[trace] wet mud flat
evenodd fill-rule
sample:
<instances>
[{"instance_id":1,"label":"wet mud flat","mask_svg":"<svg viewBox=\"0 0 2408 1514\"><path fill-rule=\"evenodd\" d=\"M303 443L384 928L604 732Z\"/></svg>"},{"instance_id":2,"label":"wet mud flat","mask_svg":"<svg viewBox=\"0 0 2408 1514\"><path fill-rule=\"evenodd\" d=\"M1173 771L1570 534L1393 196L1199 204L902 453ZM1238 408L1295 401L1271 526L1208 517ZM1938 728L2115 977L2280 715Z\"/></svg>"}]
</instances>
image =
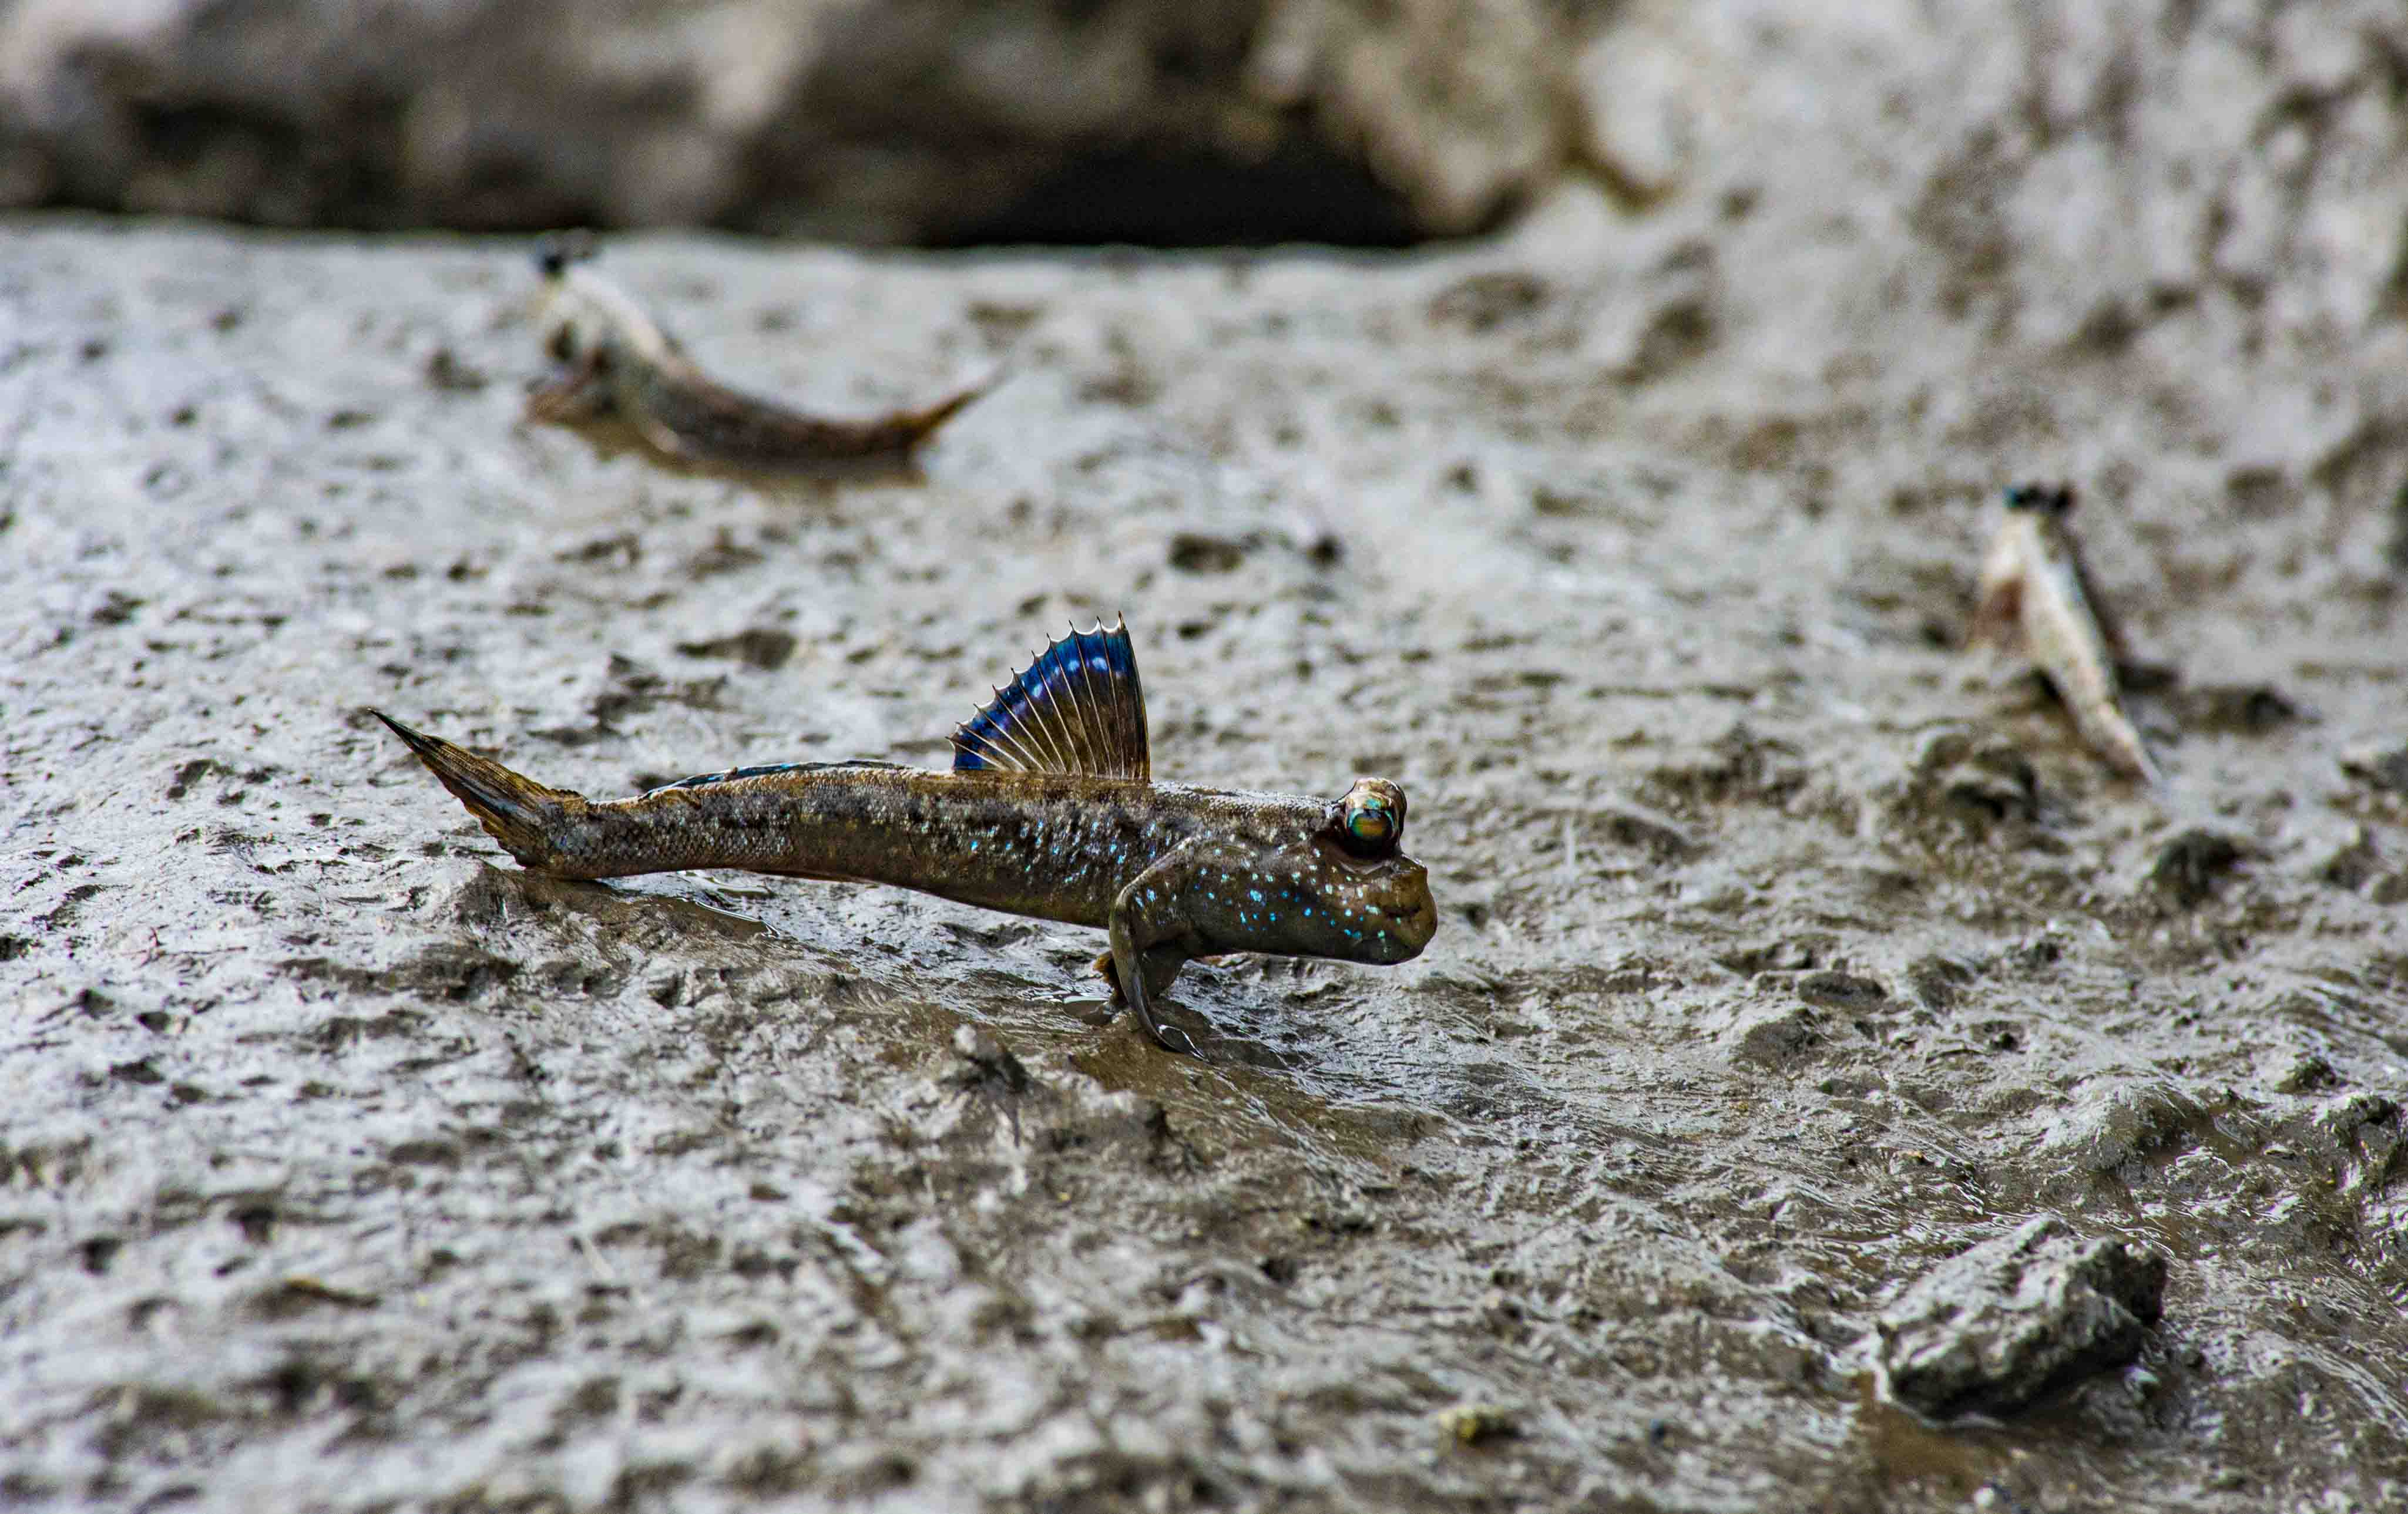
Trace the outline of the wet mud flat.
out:
<instances>
[{"instance_id":1,"label":"wet mud flat","mask_svg":"<svg viewBox=\"0 0 2408 1514\"><path fill-rule=\"evenodd\" d=\"M1943 225L1875 214L1951 169L1948 131L1838 221L1796 187L1834 145L1770 130L1721 182L1638 220L1574 191L1500 241L1422 255L877 256L666 236L614 242L606 261L727 378L829 410L878 411L1008 357L1014 376L927 449L921 478L778 481L665 466L610 438L517 423L534 350L523 247L25 220L0 237L0 1486L14 1507L404 1508L2384 1508L2407 1489L2408 671L2400 621L2401 321L2341 322L2179 269L2126 328L2083 324L2095 294L2011 235L1995 177L1962 184ZM364 711L373 705L599 795L737 763L871 755L938 764L952 723L1051 631L1119 609L1137 631L1162 776L1334 795L1358 771L1402 780L1444 919L1428 951L1394 970L1241 959L1190 968L1172 1000L1207 1058L1172 1058L1102 1015L1093 936L874 889L705 875L571 885L516 870ZM1881 1398L1875 1364L1914 1284L1978 1246L2044 1234L2163 1266L2136 1354L1991 1420L1936 1426ZM2143 652L2175 670L2132 705L2172 781L2163 807L2103 770L2042 695L1956 649L1998 484L2072 478L2095 570ZM1981 97L1943 70L1913 101Z\"/></svg>"}]
</instances>

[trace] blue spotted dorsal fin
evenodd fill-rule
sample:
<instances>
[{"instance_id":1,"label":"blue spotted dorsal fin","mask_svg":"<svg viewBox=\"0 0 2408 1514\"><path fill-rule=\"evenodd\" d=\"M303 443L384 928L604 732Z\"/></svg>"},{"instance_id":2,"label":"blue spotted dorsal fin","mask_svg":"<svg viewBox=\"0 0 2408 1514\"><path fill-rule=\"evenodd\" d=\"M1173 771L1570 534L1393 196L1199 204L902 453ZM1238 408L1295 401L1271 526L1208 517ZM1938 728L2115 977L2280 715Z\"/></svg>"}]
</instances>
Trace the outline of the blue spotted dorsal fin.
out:
<instances>
[{"instance_id":1,"label":"blue spotted dorsal fin","mask_svg":"<svg viewBox=\"0 0 2408 1514\"><path fill-rule=\"evenodd\" d=\"M987 705L953 733L954 770L1058 773L1144 780L1151 777L1144 699L1125 624L1117 620L1113 627L1077 632L1054 642Z\"/></svg>"}]
</instances>

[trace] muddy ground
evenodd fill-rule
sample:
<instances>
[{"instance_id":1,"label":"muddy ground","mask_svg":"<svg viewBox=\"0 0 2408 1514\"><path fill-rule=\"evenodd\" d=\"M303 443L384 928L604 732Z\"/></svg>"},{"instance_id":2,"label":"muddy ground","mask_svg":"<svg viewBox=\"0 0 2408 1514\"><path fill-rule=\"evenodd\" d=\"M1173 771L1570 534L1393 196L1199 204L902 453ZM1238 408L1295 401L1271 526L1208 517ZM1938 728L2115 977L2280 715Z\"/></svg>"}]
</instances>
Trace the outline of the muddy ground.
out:
<instances>
[{"instance_id":1,"label":"muddy ground","mask_svg":"<svg viewBox=\"0 0 2408 1514\"><path fill-rule=\"evenodd\" d=\"M1773 30L1699 180L1643 215L1575 186L1496 241L1418 255L875 255L664 236L615 242L606 261L728 377L834 410L914 401L1008 357L1012 379L946 431L918 479L780 482L666 468L616 439L518 423L536 353L519 244L264 236L200 227L32 219L0 237L0 1479L12 1507L343 1508L2379 1508L2408 1497L2408 1174L2398 1096L2408 1078L2407 378L2401 287L2397 96L2344 68L2270 190L2247 176L2300 118L2279 48L2237 72L2197 64L2213 32L2141 38L2138 96L1986 43ZM939 763L950 724L1051 631L1119 609L1135 628L1165 777L1332 795L1367 770L1402 780L1444 921L1425 956L1397 969L1243 960L1190 969L1175 997L1207 1058L1169 1057L1101 1015L1092 936L872 889L698 874L594 886L519 871L363 712L373 705L595 793L742 762L868 754ZM2166 1256L2165 1314L2139 1358L2005 1422L1934 1427L1878 1400L1868 1337L1880 1307L1936 1263L2042 1213ZM2133 704L2172 779L2163 805L2106 773L2042 695L1956 650L1996 487L2022 476L2074 479L2097 575L2164 679ZM2116 189L2182 255L2077 235ZM965 1026L1010 1050L1032 1085L954 1050ZM2330 166L2367 109L2379 151Z\"/></svg>"}]
</instances>

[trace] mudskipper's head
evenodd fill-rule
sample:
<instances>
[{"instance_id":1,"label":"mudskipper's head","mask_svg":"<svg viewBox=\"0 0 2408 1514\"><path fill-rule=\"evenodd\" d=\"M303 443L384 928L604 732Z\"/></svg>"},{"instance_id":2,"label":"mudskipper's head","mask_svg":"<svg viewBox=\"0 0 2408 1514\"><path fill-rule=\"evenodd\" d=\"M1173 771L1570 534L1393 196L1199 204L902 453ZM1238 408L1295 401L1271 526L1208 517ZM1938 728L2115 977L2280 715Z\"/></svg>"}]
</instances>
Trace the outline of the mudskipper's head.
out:
<instances>
[{"instance_id":1,"label":"mudskipper's head","mask_svg":"<svg viewBox=\"0 0 2408 1514\"><path fill-rule=\"evenodd\" d=\"M590 268L599 248L590 232L575 231L545 235L536 245L533 263L541 281L534 302L534 318L546 352L556 363L566 367L606 359L613 344L623 344L640 356L654 357L670 344L655 324L624 292Z\"/></svg>"},{"instance_id":2,"label":"mudskipper's head","mask_svg":"<svg viewBox=\"0 0 2408 1514\"><path fill-rule=\"evenodd\" d=\"M1312 954L1374 964L1395 964L1416 957L1436 933L1437 912L1424 866L1401 852L1408 807L1404 790L1390 780L1364 777L1327 807L1311 841L1312 857L1292 887L1297 898L1286 910L1288 924Z\"/></svg>"},{"instance_id":3,"label":"mudskipper's head","mask_svg":"<svg viewBox=\"0 0 2408 1514\"><path fill-rule=\"evenodd\" d=\"M548 281L556 281L564 278L570 266L592 261L598 251L598 246L591 232L580 229L545 234L537 240L534 256L538 274Z\"/></svg>"},{"instance_id":4,"label":"mudskipper's head","mask_svg":"<svg viewBox=\"0 0 2408 1514\"><path fill-rule=\"evenodd\" d=\"M2011 512L2027 512L2045 520L2062 521L2071 513L2076 499L2071 485L2052 486L2037 483L2025 483L2007 487L2004 495L2005 507Z\"/></svg>"}]
</instances>

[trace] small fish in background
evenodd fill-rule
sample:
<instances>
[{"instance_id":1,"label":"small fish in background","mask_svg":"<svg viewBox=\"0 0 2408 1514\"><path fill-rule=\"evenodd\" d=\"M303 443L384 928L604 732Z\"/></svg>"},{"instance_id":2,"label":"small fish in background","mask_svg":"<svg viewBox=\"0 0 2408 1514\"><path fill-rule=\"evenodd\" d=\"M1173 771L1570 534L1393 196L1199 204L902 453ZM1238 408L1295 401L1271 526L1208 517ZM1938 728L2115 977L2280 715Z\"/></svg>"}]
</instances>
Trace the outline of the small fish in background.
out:
<instances>
[{"instance_id":1,"label":"small fish in background","mask_svg":"<svg viewBox=\"0 0 2408 1514\"><path fill-rule=\"evenodd\" d=\"M580 880L706 867L897 886L1001 912L1108 930L1111 948L1095 964L1150 1036L1176 1052L1196 1050L1184 1034L1160 1024L1154 1007L1188 960L1240 951L1390 964L1414 958L1433 936L1438 920L1425 868L1400 850L1408 807L1403 789L1383 778L1357 778L1339 799L1210 790L1152 779L1143 694L1128 634L1121 623L1057 640L953 735L953 770L929 772L867 761L743 767L685 778L634 797L600 803L542 784L376 712L523 866Z\"/></svg>"},{"instance_id":2,"label":"small fish in background","mask_svg":"<svg viewBox=\"0 0 2408 1514\"><path fill-rule=\"evenodd\" d=\"M2020 484L2004 491L2004 515L1984 563L1968 645L1990 645L2025 658L2051 683L2084 739L2118 771L2159 789L2162 778L2120 703L2118 669L2128 656L2120 628L2099 597L2085 569L2068 521L2075 504L2072 487Z\"/></svg>"},{"instance_id":3,"label":"small fish in background","mask_svg":"<svg viewBox=\"0 0 2408 1514\"><path fill-rule=\"evenodd\" d=\"M632 425L650 446L673 460L775 469L903 462L945 421L996 386L1000 371L928 407L860 419L816 417L728 388L709 378L686 357L681 346L629 294L589 266L596 250L590 236L546 236L538 245L535 262L543 281L537 319L547 351L559 366L527 396L526 416L541 423L577 424L615 416Z\"/></svg>"}]
</instances>

